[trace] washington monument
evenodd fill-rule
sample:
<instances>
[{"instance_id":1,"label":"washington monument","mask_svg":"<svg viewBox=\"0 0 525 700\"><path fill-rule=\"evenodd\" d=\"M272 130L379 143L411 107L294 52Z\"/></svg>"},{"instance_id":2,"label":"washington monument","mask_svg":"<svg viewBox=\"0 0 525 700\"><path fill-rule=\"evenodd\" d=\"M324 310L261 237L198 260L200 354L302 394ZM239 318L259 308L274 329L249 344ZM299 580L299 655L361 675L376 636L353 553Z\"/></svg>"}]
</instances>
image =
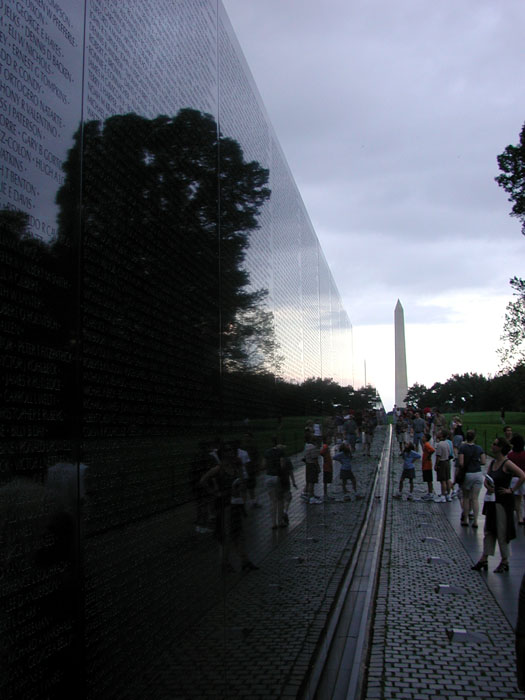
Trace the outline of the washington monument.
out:
<instances>
[{"instance_id":1,"label":"washington monument","mask_svg":"<svg viewBox=\"0 0 525 700\"><path fill-rule=\"evenodd\" d=\"M402 306L398 298L394 313L395 333L395 404L399 407L405 407L405 399L408 391L405 336L404 313Z\"/></svg>"}]
</instances>

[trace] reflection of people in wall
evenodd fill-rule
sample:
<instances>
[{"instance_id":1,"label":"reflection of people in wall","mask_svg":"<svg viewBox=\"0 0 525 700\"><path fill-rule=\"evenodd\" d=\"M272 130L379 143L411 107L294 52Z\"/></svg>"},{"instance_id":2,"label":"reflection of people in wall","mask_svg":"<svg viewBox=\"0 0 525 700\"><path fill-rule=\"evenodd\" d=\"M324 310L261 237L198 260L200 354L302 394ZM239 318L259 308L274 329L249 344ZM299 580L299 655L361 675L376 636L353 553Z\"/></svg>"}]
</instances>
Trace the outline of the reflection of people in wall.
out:
<instances>
[{"instance_id":1,"label":"reflection of people in wall","mask_svg":"<svg viewBox=\"0 0 525 700\"><path fill-rule=\"evenodd\" d=\"M35 664L35 632L39 635L39 655L38 668L43 680L49 683L49 697L72 697L82 684L81 670L80 615L79 598L80 590L80 532L83 514L85 464L58 463L48 469L45 485L27 478L15 478L0 488L0 568L3 591L12 595L3 602L19 603L27 596L23 620L13 615L9 605L0 606L0 664L2 671L0 689L3 693L8 684L13 697L25 697L22 690L17 689L17 679L9 674L15 668L7 663L8 658L17 659L17 668L32 668Z\"/></svg>"},{"instance_id":2,"label":"reflection of people in wall","mask_svg":"<svg viewBox=\"0 0 525 700\"><path fill-rule=\"evenodd\" d=\"M319 462L320 452L320 441L318 442L312 437L309 432L305 432L305 453L304 457L305 465L305 498L309 504L319 504L323 501L319 498L315 496L315 485L318 483L320 470Z\"/></svg>"},{"instance_id":3,"label":"reflection of people in wall","mask_svg":"<svg viewBox=\"0 0 525 700\"><path fill-rule=\"evenodd\" d=\"M228 573L235 570L229 559L232 547L238 556L243 570L249 570L258 568L249 559L244 548L243 529L243 520L246 515L244 505L244 479L242 473L242 465L236 454L236 446L226 444L219 453L219 463L207 471L200 479L200 484L215 496L215 535L221 546L221 555L223 571Z\"/></svg>"},{"instance_id":4,"label":"reflection of people in wall","mask_svg":"<svg viewBox=\"0 0 525 700\"><path fill-rule=\"evenodd\" d=\"M283 515L283 490L281 480L286 470L285 446L278 444L276 436L273 440L273 446L264 453L264 460L266 473L265 482L270 501L272 529L276 529L284 524Z\"/></svg>"},{"instance_id":5,"label":"reflection of people in wall","mask_svg":"<svg viewBox=\"0 0 525 700\"><path fill-rule=\"evenodd\" d=\"M248 474L246 486L248 491L249 504L250 504L252 508L260 508L261 506L257 499L256 490L257 476L259 469L259 451L252 432L245 432L241 445L241 446L248 454L249 460L246 465L247 474Z\"/></svg>"},{"instance_id":6,"label":"reflection of people in wall","mask_svg":"<svg viewBox=\"0 0 525 700\"><path fill-rule=\"evenodd\" d=\"M219 442L215 443L202 442L199 446L200 449L192 464L191 478L192 488L196 511L195 524L195 532L205 534L213 532L210 526L212 520L214 516L213 497L200 483L201 477L211 468L219 463L217 452Z\"/></svg>"},{"instance_id":7,"label":"reflection of people in wall","mask_svg":"<svg viewBox=\"0 0 525 700\"><path fill-rule=\"evenodd\" d=\"M292 500L291 485L292 483L296 490L298 487L294 477L293 464L289 457L285 457L284 469L281 471L280 478L282 492L283 506L283 510L281 527L285 527L289 525L289 516L288 512Z\"/></svg>"}]
</instances>

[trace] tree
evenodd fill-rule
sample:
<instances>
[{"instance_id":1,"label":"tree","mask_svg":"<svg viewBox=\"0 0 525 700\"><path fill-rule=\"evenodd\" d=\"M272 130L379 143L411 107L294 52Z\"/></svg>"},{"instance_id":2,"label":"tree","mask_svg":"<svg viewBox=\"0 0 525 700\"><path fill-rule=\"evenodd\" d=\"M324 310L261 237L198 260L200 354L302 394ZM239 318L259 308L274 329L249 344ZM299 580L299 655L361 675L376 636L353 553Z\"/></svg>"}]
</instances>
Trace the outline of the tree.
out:
<instances>
[{"instance_id":1,"label":"tree","mask_svg":"<svg viewBox=\"0 0 525 700\"><path fill-rule=\"evenodd\" d=\"M519 144L515 146L509 145L497 158L498 165L502 173L494 179L509 195L508 201L513 203L512 211L510 215L519 219L522 225L522 232L525 236L525 123L521 131Z\"/></svg>"},{"instance_id":2,"label":"tree","mask_svg":"<svg viewBox=\"0 0 525 700\"><path fill-rule=\"evenodd\" d=\"M521 129L519 145L509 145L497 159L502 174L494 179L509 195L508 201L512 202L513 206L510 215L517 218L521 222L523 235L525 235L525 123ZM503 345L499 352L503 368L508 369L517 364L525 362L525 280L514 276L509 282L517 299L509 303L506 312L503 334L501 338Z\"/></svg>"},{"instance_id":3,"label":"tree","mask_svg":"<svg viewBox=\"0 0 525 700\"><path fill-rule=\"evenodd\" d=\"M515 300L511 302L507 305L504 324L504 329L501 339L503 345L498 351L503 368L508 370L520 364L525 364L525 280L517 277L510 279L510 284L514 291Z\"/></svg>"},{"instance_id":4,"label":"tree","mask_svg":"<svg viewBox=\"0 0 525 700\"><path fill-rule=\"evenodd\" d=\"M404 400L406 405L411 406L423 408L427 402L427 398L429 391L425 385L416 383L409 388Z\"/></svg>"},{"instance_id":5,"label":"tree","mask_svg":"<svg viewBox=\"0 0 525 700\"><path fill-rule=\"evenodd\" d=\"M380 407L381 400L376 388L368 384L366 386L355 390L351 387L348 387L348 407L357 411L369 410Z\"/></svg>"}]
</instances>

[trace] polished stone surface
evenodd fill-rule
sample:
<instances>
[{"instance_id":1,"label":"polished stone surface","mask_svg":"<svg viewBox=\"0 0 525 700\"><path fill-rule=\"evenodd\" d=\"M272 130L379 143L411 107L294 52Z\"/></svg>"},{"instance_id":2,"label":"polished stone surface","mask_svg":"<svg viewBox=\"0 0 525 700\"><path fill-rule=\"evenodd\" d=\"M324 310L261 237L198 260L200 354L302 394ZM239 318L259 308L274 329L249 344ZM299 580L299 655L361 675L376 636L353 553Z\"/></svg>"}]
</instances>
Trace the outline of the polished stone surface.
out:
<instances>
[{"instance_id":1,"label":"polished stone surface","mask_svg":"<svg viewBox=\"0 0 525 700\"><path fill-rule=\"evenodd\" d=\"M292 176L221 3L214 0L77 0L6 0L0 3L0 230L2 409L0 471L2 668L1 697L108 697L153 663L172 640L173 629L181 629L203 611L211 599L225 600L227 584L215 567L219 546L199 549L190 566L185 547L172 546L191 513L199 530L229 530L215 512L218 476L200 485L201 476L217 465L214 449L232 466L224 443L243 443L257 472L275 434L292 452L302 448L304 420L284 428L279 416L310 414L296 387L309 377L331 377L343 386L353 382L351 325ZM230 544L234 550L240 520L233 521ZM225 618L217 620L217 637L228 627ZM219 500L220 516L230 507Z\"/></svg>"}]
</instances>

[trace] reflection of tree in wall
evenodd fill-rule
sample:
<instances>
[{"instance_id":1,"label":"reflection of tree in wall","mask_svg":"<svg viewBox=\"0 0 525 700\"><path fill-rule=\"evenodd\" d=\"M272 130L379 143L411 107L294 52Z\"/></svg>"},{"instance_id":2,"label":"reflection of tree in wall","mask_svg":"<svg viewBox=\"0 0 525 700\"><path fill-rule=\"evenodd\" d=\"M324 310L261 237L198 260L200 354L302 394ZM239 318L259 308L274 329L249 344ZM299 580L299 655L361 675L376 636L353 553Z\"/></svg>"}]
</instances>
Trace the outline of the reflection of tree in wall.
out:
<instances>
[{"instance_id":1,"label":"reflection of tree in wall","mask_svg":"<svg viewBox=\"0 0 525 700\"><path fill-rule=\"evenodd\" d=\"M275 350L272 315L264 308L266 291L247 292L249 276L242 266L251 234L257 227L257 215L270 193L267 188L268 172L255 162L246 162L238 142L220 137L213 117L186 108L172 118L163 115L151 120L132 114L111 117L104 122L88 122L76 135L64 167L66 181L56 197L60 208L58 237L55 246L71 256L81 221L85 384L105 384L104 421L118 425L125 413L140 434L148 427L159 430L172 413L196 403L205 407L217 391L221 371L263 372ZM106 385L120 376L127 388ZM88 410L97 415L97 401L88 399Z\"/></svg>"},{"instance_id":2,"label":"reflection of tree in wall","mask_svg":"<svg viewBox=\"0 0 525 700\"><path fill-rule=\"evenodd\" d=\"M131 114L111 117L103 123L87 122L77 133L64 165L65 181L57 195L59 222L57 239L46 244L26 232L27 216L2 211L3 240L7 247L15 251L21 270L38 266L41 271L36 299L28 299L28 307L37 302L40 324L27 323L17 331L20 338L69 352L78 347L83 359L78 372L62 363L62 426L53 428L53 434L73 435L80 386L84 387L84 422L93 435L160 434L188 420L190 416L216 409L222 374L241 373L252 375L274 369L276 349L272 314L266 309L266 290L246 291L250 279L242 264L261 207L269 197L268 172L255 162L246 162L238 142L220 136L213 117L186 108L173 117L161 116L150 120ZM6 278L13 284L13 299L29 296L27 283L14 281L12 269Z\"/></svg>"}]
</instances>

